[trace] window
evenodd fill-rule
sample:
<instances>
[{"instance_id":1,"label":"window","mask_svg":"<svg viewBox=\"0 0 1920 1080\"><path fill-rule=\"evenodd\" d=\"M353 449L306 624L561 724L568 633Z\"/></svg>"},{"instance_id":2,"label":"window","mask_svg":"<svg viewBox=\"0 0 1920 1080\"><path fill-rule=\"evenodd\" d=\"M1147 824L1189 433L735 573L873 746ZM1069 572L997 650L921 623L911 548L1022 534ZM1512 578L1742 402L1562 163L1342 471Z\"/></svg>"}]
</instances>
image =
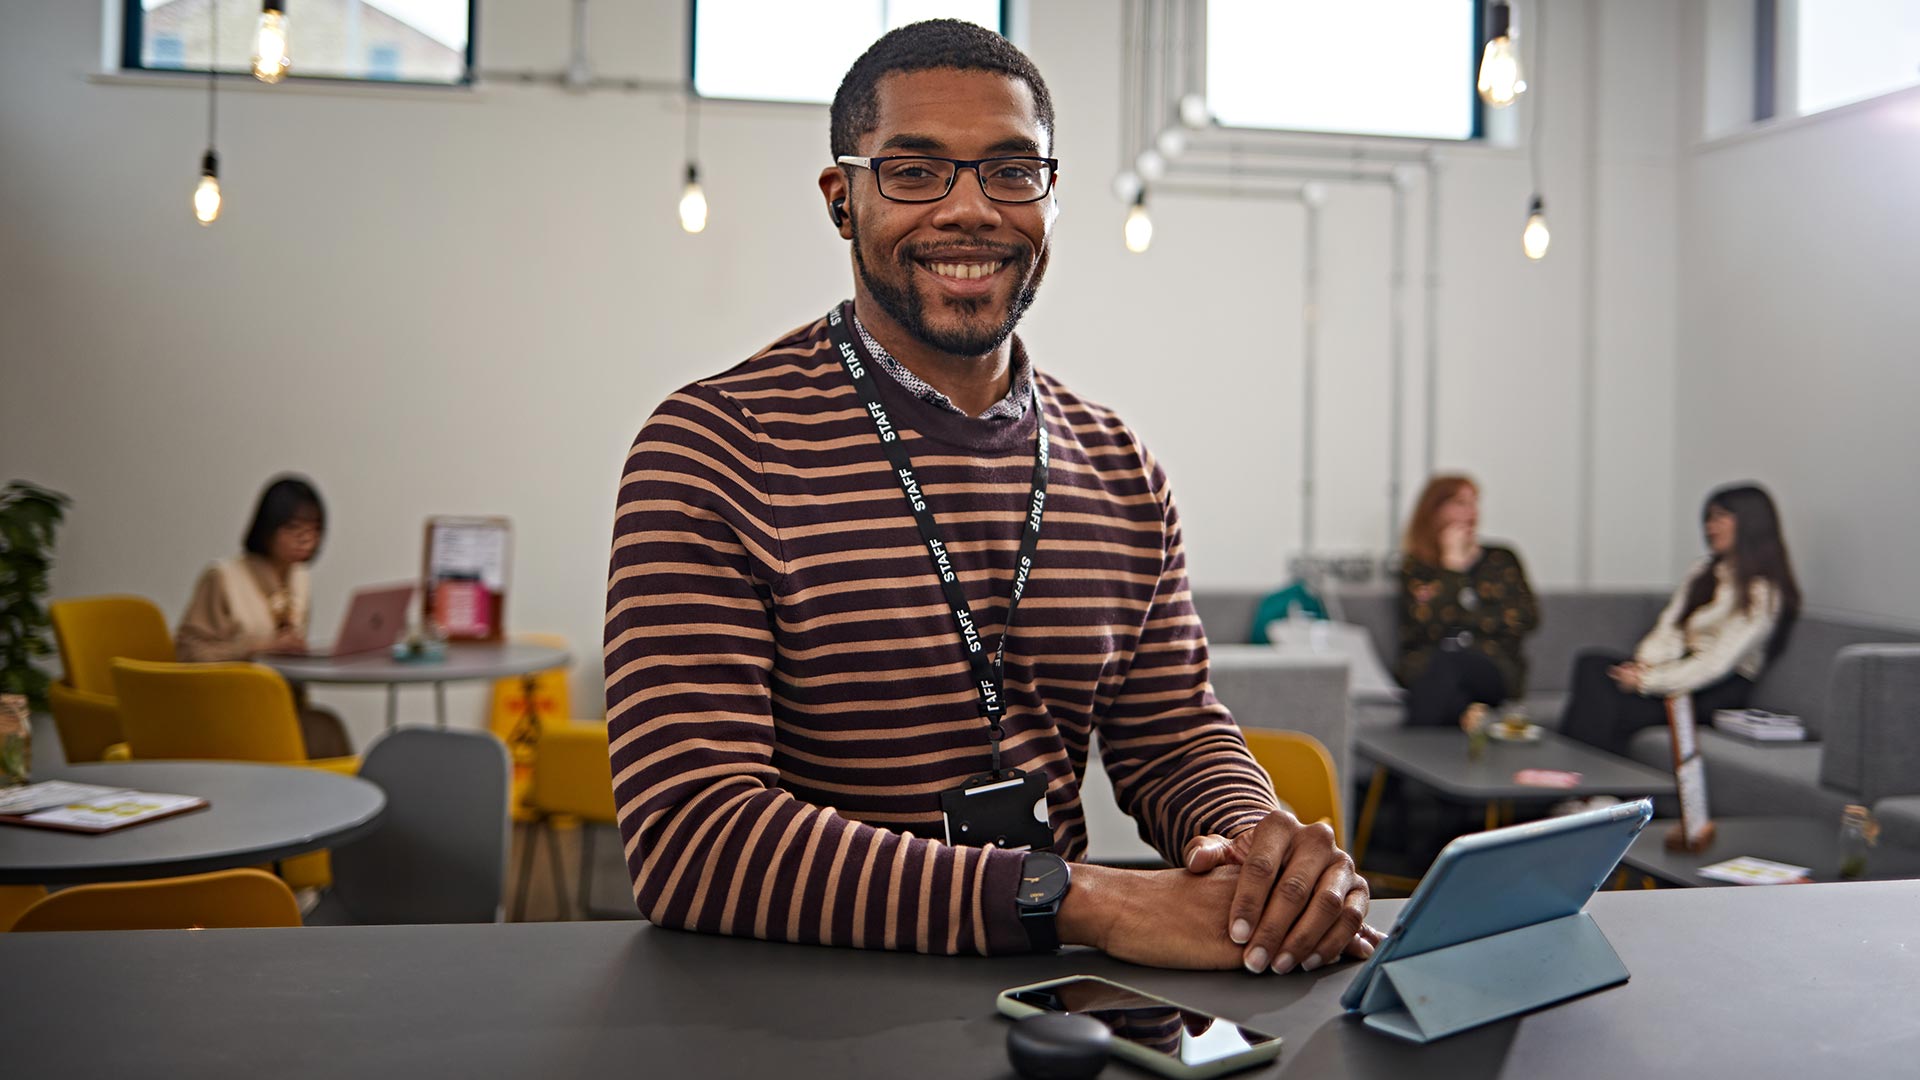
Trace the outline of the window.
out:
<instances>
[{"instance_id":1,"label":"window","mask_svg":"<svg viewBox=\"0 0 1920 1080\"><path fill-rule=\"evenodd\" d=\"M1782 47L1794 48L1794 105L1798 114L1808 114L1920 84L1920 4L1912 0L1848 0L1843 4L1827 0L1804 1L1790 6L1794 28L1790 38L1783 34Z\"/></svg>"},{"instance_id":2,"label":"window","mask_svg":"<svg viewBox=\"0 0 1920 1080\"><path fill-rule=\"evenodd\" d=\"M696 92L704 97L828 104L848 68L875 39L899 26L929 18L957 17L1005 34L1002 0L807 0L695 0L693 22L693 80Z\"/></svg>"},{"instance_id":3,"label":"window","mask_svg":"<svg viewBox=\"0 0 1920 1080\"><path fill-rule=\"evenodd\" d=\"M1475 0L1352 0L1337 3L1302 0L1208 0L1206 80L1208 108L1226 126L1466 141L1478 135L1480 110L1474 87L1478 63L1481 4Z\"/></svg>"},{"instance_id":4,"label":"window","mask_svg":"<svg viewBox=\"0 0 1920 1080\"><path fill-rule=\"evenodd\" d=\"M376 45L369 50L367 64L367 78L379 80L398 80L402 50L397 45Z\"/></svg>"},{"instance_id":5,"label":"window","mask_svg":"<svg viewBox=\"0 0 1920 1080\"><path fill-rule=\"evenodd\" d=\"M288 78L375 79L428 84L464 84L471 80L472 3L468 0L289 0L287 15L291 67ZM207 70L212 34L210 0L125 0L122 66L129 69ZM219 71L239 73L250 72L254 36L260 14L260 0L218 0Z\"/></svg>"},{"instance_id":6,"label":"window","mask_svg":"<svg viewBox=\"0 0 1920 1080\"><path fill-rule=\"evenodd\" d=\"M151 66L158 68L184 68L184 44L178 36L170 35L159 35L151 39Z\"/></svg>"}]
</instances>

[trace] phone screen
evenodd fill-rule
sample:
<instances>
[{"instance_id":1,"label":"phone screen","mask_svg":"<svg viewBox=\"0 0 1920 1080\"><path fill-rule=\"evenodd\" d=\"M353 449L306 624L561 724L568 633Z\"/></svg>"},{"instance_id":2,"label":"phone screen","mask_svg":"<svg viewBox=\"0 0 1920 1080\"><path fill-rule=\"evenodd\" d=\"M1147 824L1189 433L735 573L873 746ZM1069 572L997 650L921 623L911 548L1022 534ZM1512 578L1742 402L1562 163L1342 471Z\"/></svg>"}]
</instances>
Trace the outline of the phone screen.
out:
<instances>
[{"instance_id":1,"label":"phone screen","mask_svg":"<svg viewBox=\"0 0 1920 1080\"><path fill-rule=\"evenodd\" d=\"M1010 994L1011 999L1040 1010L1089 1016L1105 1024L1116 1037L1189 1066L1207 1065L1276 1042L1277 1038L1201 1012L1185 1008L1106 980L1090 977L1079 977Z\"/></svg>"}]
</instances>

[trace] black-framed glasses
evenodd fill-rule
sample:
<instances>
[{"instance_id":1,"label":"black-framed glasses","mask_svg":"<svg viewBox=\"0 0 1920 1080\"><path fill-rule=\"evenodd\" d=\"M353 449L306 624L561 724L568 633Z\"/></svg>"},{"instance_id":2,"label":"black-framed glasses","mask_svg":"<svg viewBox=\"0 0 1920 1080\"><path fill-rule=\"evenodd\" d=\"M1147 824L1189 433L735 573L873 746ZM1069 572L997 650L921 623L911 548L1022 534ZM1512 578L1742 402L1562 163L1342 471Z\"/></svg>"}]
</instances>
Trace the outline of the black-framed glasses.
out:
<instances>
[{"instance_id":1,"label":"black-framed glasses","mask_svg":"<svg viewBox=\"0 0 1920 1080\"><path fill-rule=\"evenodd\" d=\"M894 202L925 203L941 201L949 194L961 169L973 169L987 198L1002 203L1030 203L1042 199L1050 192L1058 172L1058 160L1053 158L1013 156L968 160L919 155L867 157L842 155L836 159L838 164L869 169L874 175L880 196Z\"/></svg>"}]
</instances>

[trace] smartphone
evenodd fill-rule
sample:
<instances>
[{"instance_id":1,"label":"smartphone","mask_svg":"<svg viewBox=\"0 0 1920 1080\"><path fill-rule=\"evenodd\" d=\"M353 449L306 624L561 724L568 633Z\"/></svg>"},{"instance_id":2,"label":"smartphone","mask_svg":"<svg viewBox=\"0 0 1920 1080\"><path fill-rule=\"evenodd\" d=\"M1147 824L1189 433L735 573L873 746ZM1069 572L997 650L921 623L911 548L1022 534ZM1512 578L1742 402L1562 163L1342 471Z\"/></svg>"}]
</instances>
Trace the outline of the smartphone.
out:
<instances>
[{"instance_id":1,"label":"smartphone","mask_svg":"<svg viewBox=\"0 0 1920 1080\"><path fill-rule=\"evenodd\" d=\"M1114 1037L1112 1054L1156 1073L1181 1080L1215 1077L1270 1062L1281 1053L1281 1039L1103 978L1091 976L1075 976L1003 990L998 999L998 1011L1014 1019L1049 1011L1089 1016L1108 1026Z\"/></svg>"}]
</instances>

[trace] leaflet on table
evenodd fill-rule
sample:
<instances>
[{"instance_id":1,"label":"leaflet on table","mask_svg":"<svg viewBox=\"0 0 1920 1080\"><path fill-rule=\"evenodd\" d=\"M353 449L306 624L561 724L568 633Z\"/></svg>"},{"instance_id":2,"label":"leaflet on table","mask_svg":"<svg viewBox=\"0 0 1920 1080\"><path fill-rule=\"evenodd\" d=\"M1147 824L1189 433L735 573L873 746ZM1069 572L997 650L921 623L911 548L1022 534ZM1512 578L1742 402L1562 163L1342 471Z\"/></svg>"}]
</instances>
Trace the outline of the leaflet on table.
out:
<instances>
[{"instance_id":1,"label":"leaflet on table","mask_svg":"<svg viewBox=\"0 0 1920 1080\"><path fill-rule=\"evenodd\" d=\"M69 803L96 799L126 793L127 789L55 780L48 780L0 790L0 815L21 815Z\"/></svg>"},{"instance_id":2,"label":"leaflet on table","mask_svg":"<svg viewBox=\"0 0 1920 1080\"><path fill-rule=\"evenodd\" d=\"M1561 789L1570 789L1579 785L1583 778L1583 773L1576 771L1555 770L1536 768L1528 768L1516 771L1512 777L1514 784Z\"/></svg>"},{"instance_id":3,"label":"leaflet on table","mask_svg":"<svg viewBox=\"0 0 1920 1080\"><path fill-rule=\"evenodd\" d=\"M1809 881L1810 868L1781 863L1749 856L1742 856L1700 868L1697 873L1700 877L1739 884L1769 885L1774 884L1805 883Z\"/></svg>"},{"instance_id":4,"label":"leaflet on table","mask_svg":"<svg viewBox=\"0 0 1920 1080\"><path fill-rule=\"evenodd\" d=\"M1720 730L1758 741L1804 741L1807 733L1799 717L1751 709L1727 709L1715 711L1714 726Z\"/></svg>"},{"instance_id":5,"label":"leaflet on table","mask_svg":"<svg viewBox=\"0 0 1920 1080\"><path fill-rule=\"evenodd\" d=\"M109 831L209 805L205 799L194 796L107 789L104 794L25 814L8 815L5 820L9 823L55 829L95 833Z\"/></svg>"}]
</instances>

